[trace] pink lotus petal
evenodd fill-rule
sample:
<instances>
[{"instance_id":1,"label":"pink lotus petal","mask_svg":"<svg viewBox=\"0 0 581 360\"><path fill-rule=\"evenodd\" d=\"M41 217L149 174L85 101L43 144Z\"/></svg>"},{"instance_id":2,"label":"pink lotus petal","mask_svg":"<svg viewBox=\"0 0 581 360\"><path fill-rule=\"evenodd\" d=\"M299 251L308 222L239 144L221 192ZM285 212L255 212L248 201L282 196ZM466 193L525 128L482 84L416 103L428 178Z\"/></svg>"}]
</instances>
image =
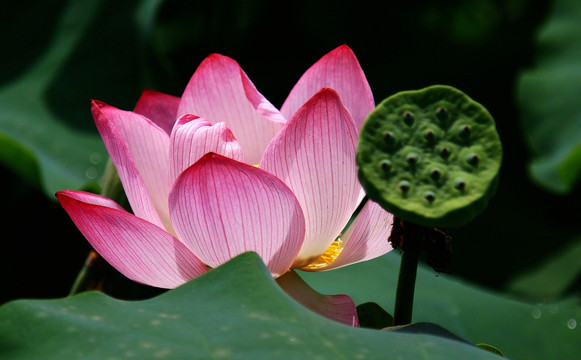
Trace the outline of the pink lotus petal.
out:
<instances>
[{"instance_id":1,"label":"pink lotus petal","mask_svg":"<svg viewBox=\"0 0 581 360\"><path fill-rule=\"evenodd\" d=\"M74 191L59 191L56 196L75 224L99 254L118 270L132 280L149 285L162 288L172 288L178 286L191 279L206 272L206 267L186 246L162 229L123 210L111 200L92 194Z\"/></svg>"},{"instance_id":2,"label":"pink lotus petal","mask_svg":"<svg viewBox=\"0 0 581 360\"><path fill-rule=\"evenodd\" d=\"M171 226L167 199L170 187L169 170L169 136L163 130L146 118L133 112L123 111L98 101L92 101L92 110L95 122L118 172L131 207L135 215L171 231Z\"/></svg>"},{"instance_id":3,"label":"pink lotus petal","mask_svg":"<svg viewBox=\"0 0 581 360\"><path fill-rule=\"evenodd\" d=\"M279 110L275 107L257 90L255 86L241 68L240 73L242 83L247 100L251 103L254 108L258 113L274 122L282 124L286 123L287 119L282 116Z\"/></svg>"},{"instance_id":4,"label":"pink lotus petal","mask_svg":"<svg viewBox=\"0 0 581 360\"><path fill-rule=\"evenodd\" d=\"M63 190L56 193L57 197L60 201L62 196L64 200L69 200L65 197L71 198L77 201L90 204L91 205L96 205L110 208L122 211L126 211L124 208L114 201L106 197L87 192L81 191Z\"/></svg>"},{"instance_id":5,"label":"pink lotus petal","mask_svg":"<svg viewBox=\"0 0 581 360\"><path fill-rule=\"evenodd\" d=\"M190 80L182 97L178 111L178 116L185 114L193 114L205 118L213 124L220 122L225 122L241 145L244 150L246 162L250 164L258 164L264 149L272 138L280 129L284 120L276 108L269 103L256 89L236 61L230 58L213 53L202 62Z\"/></svg>"},{"instance_id":6,"label":"pink lotus petal","mask_svg":"<svg viewBox=\"0 0 581 360\"><path fill-rule=\"evenodd\" d=\"M180 100L181 98L151 90L144 90L133 111L148 118L165 131L169 135L177 119L176 115Z\"/></svg>"},{"instance_id":7,"label":"pink lotus petal","mask_svg":"<svg viewBox=\"0 0 581 360\"><path fill-rule=\"evenodd\" d=\"M215 267L246 251L253 251L259 254L275 278L286 272L290 267L302 244L304 237L304 219L299 204L289 188L274 176L258 168L210 152L179 176L170 194L170 208L171 218L179 238L199 257L211 267Z\"/></svg>"},{"instance_id":8,"label":"pink lotus petal","mask_svg":"<svg viewBox=\"0 0 581 360\"><path fill-rule=\"evenodd\" d=\"M347 45L342 45L327 54L311 67L305 73L295 85L282 107L281 112L285 118L289 119L304 103L323 88L330 88L336 91L353 118L358 132L368 114L375 107L372 93L366 78L352 50Z\"/></svg>"},{"instance_id":9,"label":"pink lotus petal","mask_svg":"<svg viewBox=\"0 0 581 360\"><path fill-rule=\"evenodd\" d=\"M356 207L361 188L357 178L355 158L357 135L353 122L336 93L329 89L324 89L307 102L293 117L273 140L265 152L259 167L275 175L289 186L297 198L305 216L306 230L305 241L295 265L299 267L306 265L324 253L346 224Z\"/></svg>"},{"instance_id":10,"label":"pink lotus petal","mask_svg":"<svg viewBox=\"0 0 581 360\"><path fill-rule=\"evenodd\" d=\"M193 115L186 114L181 117L176 124L170 137L170 149L171 159L170 169L172 182L176 179L179 174L207 153L212 152L243 162L244 160L244 155L241 147L234 137L232 133L223 122L212 125L206 120Z\"/></svg>"},{"instance_id":11,"label":"pink lotus petal","mask_svg":"<svg viewBox=\"0 0 581 360\"><path fill-rule=\"evenodd\" d=\"M290 271L276 280L279 285L288 295L307 308L325 317L350 326L359 326L358 318L355 305L352 299L346 295L323 295L317 292L313 289L297 275L295 271Z\"/></svg>"},{"instance_id":12,"label":"pink lotus petal","mask_svg":"<svg viewBox=\"0 0 581 360\"><path fill-rule=\"evenodd\" d=\"M393 215L385 211L375 202L369 200L350 226L345 232L341 238L344 245L342 252L331 264L325 267L317 269L323 271L334 269L344 266L363 261L372 259L385 254L393 249L388 240L391 231L393 219Z\"/></svg>"}]
</instances>

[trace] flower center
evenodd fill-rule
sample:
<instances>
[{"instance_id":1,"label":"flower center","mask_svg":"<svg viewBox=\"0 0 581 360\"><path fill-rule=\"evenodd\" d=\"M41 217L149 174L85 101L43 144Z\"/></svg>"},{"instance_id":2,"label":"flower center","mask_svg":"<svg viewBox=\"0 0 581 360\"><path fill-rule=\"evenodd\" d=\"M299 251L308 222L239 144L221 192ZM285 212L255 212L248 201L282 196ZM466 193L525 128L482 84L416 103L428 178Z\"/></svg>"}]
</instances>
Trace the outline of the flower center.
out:
<instances>
[{"instance_id":1,"label":"flower center","mask_svg":"<svg viewBox=\"0 0 581 360\"><path fill-rule=\"evenodd\" d=\"M307 265L300 269L308 271L313 270L318 270L327 266L333 262L341 253L343 249L343 242L340 238L341 234L339 236L320 257L308 265Z\"/></svg>"}]
</instances>

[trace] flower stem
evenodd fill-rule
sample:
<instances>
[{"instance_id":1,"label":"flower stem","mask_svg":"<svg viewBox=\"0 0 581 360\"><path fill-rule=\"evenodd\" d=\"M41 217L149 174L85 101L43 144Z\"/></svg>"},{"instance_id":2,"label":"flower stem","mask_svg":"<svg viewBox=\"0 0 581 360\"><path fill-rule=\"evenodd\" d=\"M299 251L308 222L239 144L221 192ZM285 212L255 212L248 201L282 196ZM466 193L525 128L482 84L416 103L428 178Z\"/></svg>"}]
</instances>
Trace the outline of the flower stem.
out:
<instances>
[{"instance_id":1,"label":"flower stem","mask_svg":"<svg viewBox=\"0 0 581 360\"><path fill-rule=\"evenodd\" d=\"M110 265L95 251L91 250L71 289L68 295L73 295L90 290L102 290L105 275L110 269ZM123 206L128 204L118 174L112 161L109 158L103 178L103 183L101 195L112 199Z\"/></svg>"},{"instance_id":2,"label":"flower stem","mask_svg":"<svg viewBox=\"0 0 581 360\"><path fill-rule=\"evenodd\" d=\"M397 326L410 324L412 320L412 315L416 278L420 254L422 252L426 252L428 264L433 267L436 272L448 272L450 267L451 257L450 235L446 229L426 227L409 222L397 217L394 217L392 229L389 240L394 249L399 248L402 253L396 295L393 326Z\"/></svg>"},{"instance_id":3,"label":"flower stem","mask_svg":"<svg viewBox=\"0 0 581 360\"><path fill-rule=\"evenodd\" d=\"M103 259L93 250L91 250L87 258L83 267L77 276L73 285L69 293L70 296L89 290L96 290L102 287L99 281L99 277L96 275L101 273L103 265Z\"/></svg>"},{"instance_id":4,"label":"flower stem","mask_svg":"<svg viewBox=\"0 0 581 360\"><path fill-rule=\"evenodd\" d=\"M410 249L403 250L402 253L396 294L394 314L394 326L405 325L411 323L412 319L415 286L419 256L420 254L419 247L410 247Z\"/></svg>"}]
</instances>

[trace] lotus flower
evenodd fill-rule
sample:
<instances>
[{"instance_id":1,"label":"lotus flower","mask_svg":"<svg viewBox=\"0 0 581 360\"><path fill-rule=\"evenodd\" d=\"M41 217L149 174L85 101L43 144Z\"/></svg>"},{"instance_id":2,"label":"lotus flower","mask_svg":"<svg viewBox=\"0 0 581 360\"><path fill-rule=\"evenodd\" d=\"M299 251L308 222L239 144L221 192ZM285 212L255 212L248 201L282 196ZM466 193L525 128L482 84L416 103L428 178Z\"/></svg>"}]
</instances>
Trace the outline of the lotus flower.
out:
<instances>
[{"instance_id":1,"label":"lotus flower","mask_svg":"<svg viewBox=\"0 0 581 360\"><path fill-rule=\"evenodd\" d=\"M322 296L313 292L291 269L314 271L333 269L379 256L392 249L387 241L392 217L371 200L364 204L346 231L341 233L365 196L357 179L355 157L358 132L366 116L374 107L374 101L367 81L353 52L345 44L327 54L311 67L298 81L279 111L261 95L245 73L233 59L217 54L209 55L198 67L180 98L148 90L144 92L133 111L123 111L98 101L92 101L92 112L99 131L118 172L132 210L133 215L108 198L86 192L66 190L58 192L56 196L73 221L98 253L123 274L135 281L162 288L173 288L246 251L253 251L259 254L273 276L291 296L324 315L352 325L357 325L353 302L346 295Z\"/></svg>"}]
</instances>

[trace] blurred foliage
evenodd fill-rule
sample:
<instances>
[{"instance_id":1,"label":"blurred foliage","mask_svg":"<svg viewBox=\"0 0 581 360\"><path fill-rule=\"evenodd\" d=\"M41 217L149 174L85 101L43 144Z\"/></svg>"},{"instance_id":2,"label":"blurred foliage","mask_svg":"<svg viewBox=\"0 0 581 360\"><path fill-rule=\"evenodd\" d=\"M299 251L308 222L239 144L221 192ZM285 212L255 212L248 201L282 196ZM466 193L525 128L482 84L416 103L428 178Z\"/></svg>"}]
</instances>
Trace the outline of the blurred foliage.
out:
<instances>
[{"instance_id":1,"label":"blurred foliage","mask_svg":"<svg viewBox=\"0 0 581 360\"><path fill-rule=\"evenodd\" d=\"M49 93L48 89L53 79L64 66L70 51L79 40L79 36L84 30L83 26L93 9L93 3L88 1L85 6L71 6L63 17L45 51L28 65L17 78L4 84L0 89L0 130L3 134L0 149L0 158L6 160L5 164L27 181L53 192L60 186L78 186L80 172L84 183L99 176L98 168L93 165L106 156L102 146L96 138L73 133L62 124L62 118L55 115L50 109L45 97ZM18 23L10 28L14 39L24 29L23 24ZM3 48L3 53L17 53L16 48ZM9 61L8 70L13 70ZM77 147L82 142L84 147Z\"/></svg>"},{"instance_id":2,"label":"blurred foliage","mask_svg":"<svg viewBox=\"0 0 581 360\"><path fill-rule=\"evenodd\" d=\"M560 141L574 124L576 78L565 75L577 60L579 46L572 46L581 27L572 17L579 10L561 11L577 2L562 0L516 0L398 1L374 2L361 1L301 0L291 2L256 0L199 2L149 0L116 2L109 0L68 1L64 0L25 0L8 4L0 14L2 65L0 69L0 172L5 193L2 205L6 235L0 245L2 284L0 303L20 297L65 297L90 248L51 194L64 187L97 191L107 157L91 118L89 99L98 99L123 109L132 109L144 87L179 96L198 64L212 51L236 58L257 87L275 106L280 106L294 84L308 67L334 47L346 43L354 50L366 74L377 102L397 92L439 84L455 86L486 107L494 117L505 151L499 189L486 211L466 227L452 230L454 276L496 291L510 292L534 301L579 296L581 286L578 266L567 266L569 249L576 249L581 215L581 188L573 186L578 172L577 163L578 149L570 146L575 141ZM558 155L550 165L571 189L567 196L557 195L531 181L528 164L549 150ZM556 89L559 96L534 97L522 91L523 80L534 73L556 79L534 84L544 91ZM562 104L556 117L527 117L537 104L546 112L544 103ZM531 135L544 133L551 141L537 146ZM548 22L556 19L566 19L563 27ZM491 339L477 339L497 346ZM364 287L367 282L351 281Z\"/></svg>"},{"instance_id":3,"label":"blurred foliage","mask_svg":"<svg viewBox=\"0 0 581 360\"><path fill-rule=\"evenodd\" d=\"M508 289L517 294L537 300L543 300L545 301L557 298L569 292L575 286L575 282L581 272L581 238L578 238L567 246L530 269L525 269L511 280L508 285Z\"/></svg>"},{"instance_id":4,"label":"blurred foliage","mask_svg":"<svg viewBox=\"0 0 581 360\"><path fill-rule=\"evenodd\" d=\"M523 72L519 79L517 97L522 113L522 125L523 133L534 155L529 168L533 179L542 186L557 193L569 193L579 182L581 175L581 69L579 65L581 61L581 4L575 0L560 0L555 2L555 7L546 23L539 31L535 66Z\"/></svg>"}]
</instances>

